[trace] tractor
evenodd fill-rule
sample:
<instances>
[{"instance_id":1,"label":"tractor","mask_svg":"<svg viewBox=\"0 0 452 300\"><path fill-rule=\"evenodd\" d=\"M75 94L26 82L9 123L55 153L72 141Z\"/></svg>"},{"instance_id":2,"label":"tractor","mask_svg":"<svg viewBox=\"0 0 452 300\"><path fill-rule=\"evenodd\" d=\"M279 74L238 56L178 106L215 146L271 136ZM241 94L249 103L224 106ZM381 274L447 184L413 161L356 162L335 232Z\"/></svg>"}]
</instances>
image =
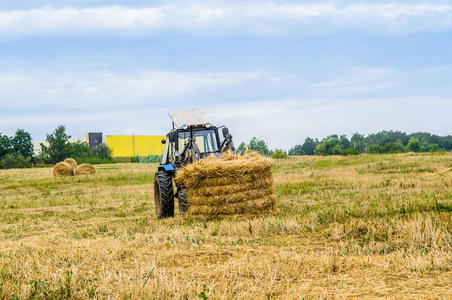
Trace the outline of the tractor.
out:
<instances>
[{"instance_id":1,"label":"tractor","mask_svg":"<svg viewBox=\"0 0 452 300\"><path fill-rule=\"evenodd\" d=\"M184 214L187 210L189 206L189 201L186 189L183 185L177 183L173 184L174 179L178 169L208 156L213 155L220 158L223 152L230 151L235 152L231 134L226 126L215 126L210 124L205 113L199 110L171 111L169 115L172 121L172 129L162 141L164 145L164 151L162 159L154 178L154 197L156 213L158 218L174 217L174 198L178 198L178 206L180 214ZM220 128L222 133L222 138L220 138L219 132ZM173 190L175 185L176 191Z\"/></svg>"}]
</instances>

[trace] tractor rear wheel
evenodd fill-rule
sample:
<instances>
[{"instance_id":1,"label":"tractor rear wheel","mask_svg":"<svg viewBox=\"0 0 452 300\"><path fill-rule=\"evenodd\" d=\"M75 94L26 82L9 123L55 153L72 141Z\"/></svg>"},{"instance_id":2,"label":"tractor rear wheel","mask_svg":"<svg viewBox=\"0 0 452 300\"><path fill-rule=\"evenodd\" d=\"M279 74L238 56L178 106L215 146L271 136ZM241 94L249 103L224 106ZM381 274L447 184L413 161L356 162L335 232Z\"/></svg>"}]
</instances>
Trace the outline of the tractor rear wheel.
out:
<instances>
[{"instance_id":1,"label":"tractor rear wheel","mask_svg":"<svg viewBox=\"0 0 452 300\"><path fill-rule=\"evenodd\" d=\"M174 195L172 177L171 175L163 171L159 171L155 174L154 183L154 198L156 213L157 217L159 218L174 217Z\"/></svg>"},{"instance_id":2,"label":"tractor rear wheel","mask_svg":"<svg viewBox=\"0 0 452 300\"><path fill-rule=\"evenodd\" d=\"M178 191L178 205L179 211L181 215L184 215L187 210L188 210L189 204L188 200L188 196L186 188L179 188Z\"/></svg>"}]
</instances>

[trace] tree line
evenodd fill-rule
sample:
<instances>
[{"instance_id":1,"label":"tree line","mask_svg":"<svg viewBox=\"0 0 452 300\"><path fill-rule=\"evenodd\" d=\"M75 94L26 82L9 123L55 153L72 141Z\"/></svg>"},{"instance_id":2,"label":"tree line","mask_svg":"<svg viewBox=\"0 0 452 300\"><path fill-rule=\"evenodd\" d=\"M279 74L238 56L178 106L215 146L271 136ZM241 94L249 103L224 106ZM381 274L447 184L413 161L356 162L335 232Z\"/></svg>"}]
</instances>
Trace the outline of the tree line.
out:
<instances>
[{"instance_id":1,"label":"tree line","mask_svg":"<svg viewBox=\"0 0 452 300\"><path fill-rule=\"evenodd\" d=\"M408 134L404 132L389 130L367 135L356 133L349 139L344 135L333 134L321 140L307 137L303 144L298 144L289 150L289 155L355 155L363 153L377 154L384 153L424 152L452 151L452 135L440 136L433 134L422 132Z\"/></svg>"},{"instance_id":2,"label":"tree line","mask_svg":"<svg viewBox=\"0 0 452 300\"><path fill-rule=\"evenodd\" d=\"M104 163L112 161L111 152L107 145L103 144L97 147L90 148L88 142L70 142L71 136L67 134L65 126L60 125L50 134L46 135L46 144L40 143L41 150L37 153L35 153L31 135L30 133L22 129L18 129L14 136L9 137L0 133L0 169L15 168L26 168L34 166L43 166L52 165L69 157L76 159L80 163Z\"/></svg>"},{"instance_id":3,"label":"tree line","mask_svg":"<svg viewBox=\"0 0 452 300\"><path fill-rule=\"evenodd\" d=\"M303 143L296 145L287 152L281 149L270 150L264 140L253 137L248 144L243 142L237 147L237 152L242 154L248 149L276 159L285 158L289 155L355 155L363 153L377 154L384 153L427 152L452 151L452 135L443 136L422 132L407 134L403 132L390 130L367 135L356 133L349 139L344 135L333 134L321 140L307 137ZM45 166L57 163L68 157L72 157L80 163L104 163L113 162L110 149L104 144L90 149L88 142L70 142L71 136L67 134L64 126L60 124L51 134L47 134L46 144L40 144L41 150L35 154L31 133L19 128L12 137L0 133L0 169L13 168L25 168L35 166ZM159 157L151 162L159 161Z\"/></svg>"},{"instance_id":4,"label":"tree line","mask_svg":"<svg viewBox=\"0 0 452 300\"><path fill-rule=\"evenodd\" d=\"M244 141L238 147L236 152L242 154L242 155L246 152L247 148L249 150L255 151L265 156L269 156L275 159L278 159L287 158L288 156L287 152L281 149L276 148L278 149L270 150L268 146L264 140L253 137L247 145Z\"/></svg>"}]
</instances>

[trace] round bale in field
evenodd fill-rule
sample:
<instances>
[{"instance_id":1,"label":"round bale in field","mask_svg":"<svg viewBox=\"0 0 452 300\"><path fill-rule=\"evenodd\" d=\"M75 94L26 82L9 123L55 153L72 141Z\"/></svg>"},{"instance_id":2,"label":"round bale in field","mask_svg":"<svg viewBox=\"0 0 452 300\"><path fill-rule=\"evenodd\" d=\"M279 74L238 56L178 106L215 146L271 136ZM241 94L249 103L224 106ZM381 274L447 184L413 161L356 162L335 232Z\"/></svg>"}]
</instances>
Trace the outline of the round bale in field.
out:
<instances>
[{"instance_id":1,"label":"round bale in field","mask_svg":"<svg viewBox=\"0 0 452 300\"><path fill-rule=\"evenodd\" d=\"M75 171L75 175L92 175L96 174L96 170L93 165L86 163L85 163L78 166Z\"/></svg>"},{"instance_id":2,"label":"round bale in field","mask_svg":"<svg viewBox=\"0 0 452 300\"><path fill-rule=\"evenodd\" d=\"M74 170L72 166L68 163L64 162L60 162L56 164L53 169L53 175L57 177L66 176L74 176Z\"/></svg>"},{"instance_id":3,"label":"round bale in field","mask_svg":"<svg viewBox=\"0 0 452 300\"><path fill-rule=\"evenodd\" d=\"M67 163L68 163L72 166L74 170L76 169L78 165L75 159L71 158L67 158L63 161Z\"/></svg>"}]
</instances>

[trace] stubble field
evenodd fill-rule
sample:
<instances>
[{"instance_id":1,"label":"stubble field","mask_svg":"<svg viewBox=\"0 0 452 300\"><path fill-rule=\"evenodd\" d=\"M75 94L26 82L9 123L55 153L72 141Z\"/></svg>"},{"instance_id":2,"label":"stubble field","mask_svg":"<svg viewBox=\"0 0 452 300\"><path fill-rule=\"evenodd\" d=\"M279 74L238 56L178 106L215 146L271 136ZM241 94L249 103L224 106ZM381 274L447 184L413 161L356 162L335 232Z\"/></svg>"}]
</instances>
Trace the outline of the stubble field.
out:
<instances>
[{"instance_id":1,"label":"stubble field","mask_svg":"<svg viewBox=\"0 0 452 300\"><path fill-rule=\"evenodd\" d=\"M153 177L157 164L117 164L96 166L99 175L64 178L52 178L52 169L0 170L0 298L90 298L225 299L322 298L369 297L452 298L452 153L440 154L362 155L354 157L301 157L275 161L274 176L278 201L278 212L272 215L204 219L178 216L172 219L158 220L155 216L153 202Z\"/></svg>"}]
</instances>

